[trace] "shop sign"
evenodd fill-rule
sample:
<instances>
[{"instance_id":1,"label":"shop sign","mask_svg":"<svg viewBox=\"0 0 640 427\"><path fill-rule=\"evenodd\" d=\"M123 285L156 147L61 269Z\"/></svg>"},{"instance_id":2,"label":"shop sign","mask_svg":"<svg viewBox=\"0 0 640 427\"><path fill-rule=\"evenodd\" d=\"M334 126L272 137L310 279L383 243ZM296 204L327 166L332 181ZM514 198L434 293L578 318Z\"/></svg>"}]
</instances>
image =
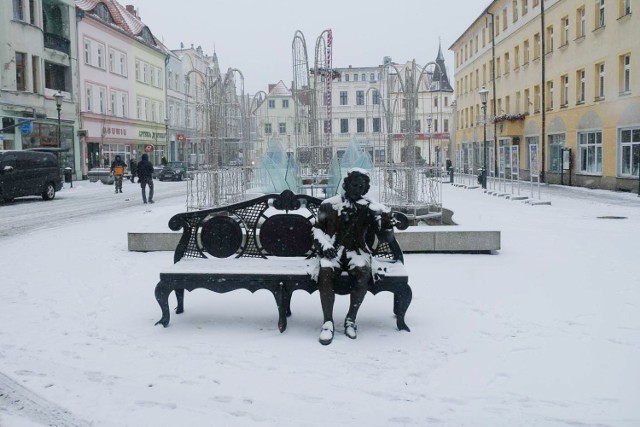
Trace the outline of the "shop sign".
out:
<instances>
[{"instance_id":1,"label":"shop sign","mask_svg":"<svg viewBox=\"0 0 640 427\"><path fill-rule=\"evenodd\" d=\"M149 153L154 151L154 146L151 144L145 144L144 147L144 152Z\"/></svg>"}]
</instances>

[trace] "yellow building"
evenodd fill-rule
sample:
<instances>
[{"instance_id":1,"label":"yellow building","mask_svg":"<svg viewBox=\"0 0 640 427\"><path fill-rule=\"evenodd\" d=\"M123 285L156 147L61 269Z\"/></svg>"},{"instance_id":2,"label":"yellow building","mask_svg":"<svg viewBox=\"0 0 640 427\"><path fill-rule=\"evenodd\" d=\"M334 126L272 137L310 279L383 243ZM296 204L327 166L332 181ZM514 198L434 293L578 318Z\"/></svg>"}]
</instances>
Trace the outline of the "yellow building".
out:
<instances>
[{"instance_id":1,"label":"yellow building","mask_svg":"<svg viewBox=\"0 0 640 427\"><path fill-rule=\"evenodd\" d=\"M486 107L486 125L487 157L490 168L509 177L512 171L511 157L516 145L520 179L529 180L536 167L531 168L530 145L536 148L541 182L569 184L593 188L637 191L640 168L640 23L640 10L631 10L640 6L633 0L494 0L449 49L455 53L456 135L457 167L476 170L483 162L484 115L480 95L483 85L489 92ZM502 168L501 156L493 156L494 152L508 154Z\"/></svg>"}]
</instances>

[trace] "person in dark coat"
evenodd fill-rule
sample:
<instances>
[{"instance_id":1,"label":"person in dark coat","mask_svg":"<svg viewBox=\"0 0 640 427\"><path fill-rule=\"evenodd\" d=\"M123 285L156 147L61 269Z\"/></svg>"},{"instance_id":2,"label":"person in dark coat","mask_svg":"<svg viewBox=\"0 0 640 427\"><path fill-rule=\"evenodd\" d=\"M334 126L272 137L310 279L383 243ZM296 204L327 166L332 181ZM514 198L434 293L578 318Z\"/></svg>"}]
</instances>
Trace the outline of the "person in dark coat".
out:
<instances>
[{"instance_id":1,"label":"person in dark coat","mask_svg":"<svg viewBox=\"0 0 640 427\"><path fill-rule=\"evenodd\" d=\"M372 278L371 260L371 252L367 245L365 237L368 230L374 231L380 240L387 242L393 239L394 220L388 207L376 202L365 196L370 186L370 179L366 170L358 168L350 169L343 182L344 194L325 199L320 206L317 221L312 230L314 243L319 259L319 272L317 280L324 320L319 340L322 345L330 344L334 336L333 311L335 296L335 285L340 279L341 274L344 270L355 280L350 296L350 306L344 324L345 335L352 339L357 338L356 316L366 294L369 282Z\"/></svg>"},{"instance_id":2,"label":"person in dark coat","mask_svg":"<svg viewBox=\"0 0 640 427\"><path fill-rule=\"evenodd\" d=\"M137 165L137 174L139 178L138 182L140 183L142 194L143 203L147 204L146 190L146 186L150 187L149 188L149 192L148 203L154 203L153 199L154 193L154 186L152 174L153 174L154 170L152 163L148 159L148 155L143 153L141 161Z\"/></svg>"},{"instance_id":3,"label":"person in dark coat","mask_svg":"<svg viewBox=\"0 0 640 427\"><path fill-rule=\"evenodd\" d=\"M130 161L129 166L130 176L130 180L133 184L134 183L136 175L137 175L137 161L133 157Z\"/></svg>"}]
</instances>

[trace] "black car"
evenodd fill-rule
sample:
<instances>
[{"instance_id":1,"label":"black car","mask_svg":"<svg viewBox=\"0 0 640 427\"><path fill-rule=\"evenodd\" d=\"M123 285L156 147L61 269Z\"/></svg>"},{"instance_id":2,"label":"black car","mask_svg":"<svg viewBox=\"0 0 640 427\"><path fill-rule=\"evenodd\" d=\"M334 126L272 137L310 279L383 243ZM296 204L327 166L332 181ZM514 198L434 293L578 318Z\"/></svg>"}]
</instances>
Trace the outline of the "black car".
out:
<instances>
[{"instance_id":1,"label":"black car","mask_svg":"<svg viewBox=\"0 0 640 427\"><path fill-rule=\"evenodd\" d=\"M168 162L167 164L158 175L158 179L161 181L169 180L172 181L181 181L187 178L188 167L186 162L176 161Z\"/></svg>"},{"instance_id":2,"label":"black car","mask_svg":"<svg viewBox=\"0 0 640 427\"><path fill-rule=\"evenodd\" d=\"M62 174L56 155L50 152L18 150L0 151L0 201L10 201L17 197L30 196L40 196L45 200L50 200L54 198L57 191L61 190L63 185Z\"/></svg>"}]
</instances>

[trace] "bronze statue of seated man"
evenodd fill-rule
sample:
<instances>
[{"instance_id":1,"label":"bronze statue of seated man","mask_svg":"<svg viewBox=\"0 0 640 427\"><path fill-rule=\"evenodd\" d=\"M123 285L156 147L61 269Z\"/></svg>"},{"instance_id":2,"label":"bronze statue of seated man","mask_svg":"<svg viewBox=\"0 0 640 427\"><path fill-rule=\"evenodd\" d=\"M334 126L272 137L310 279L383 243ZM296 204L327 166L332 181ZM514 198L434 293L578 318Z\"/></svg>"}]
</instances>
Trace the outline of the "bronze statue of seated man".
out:
<instances>
[{"instance_id":1,"label":"bronze statue of seated man","mask_svg":"<svg viewBox=\"0 0 640 427\"><path fill-rule=\"evenodd\" d=\"M320 344L327 345L331 343L334 335L333 312L335 297L334 286L343 271L348 272L354 282L350 295L350 306L344 322L344 333L351 339L357 338L356 316L366 294L369 281L372 280L371 252L364 238L371 227L381 241L388 241L393 238L393 228L394 222L389 208L365 196L370 188L370 178L366 169L354 168L349 170L343 182L344 194L328 198L320 205L317 221L313 229L314 244L319 258L320 267L317 280L324 320L319 338Z\"/></svg>"}]
</instances>

